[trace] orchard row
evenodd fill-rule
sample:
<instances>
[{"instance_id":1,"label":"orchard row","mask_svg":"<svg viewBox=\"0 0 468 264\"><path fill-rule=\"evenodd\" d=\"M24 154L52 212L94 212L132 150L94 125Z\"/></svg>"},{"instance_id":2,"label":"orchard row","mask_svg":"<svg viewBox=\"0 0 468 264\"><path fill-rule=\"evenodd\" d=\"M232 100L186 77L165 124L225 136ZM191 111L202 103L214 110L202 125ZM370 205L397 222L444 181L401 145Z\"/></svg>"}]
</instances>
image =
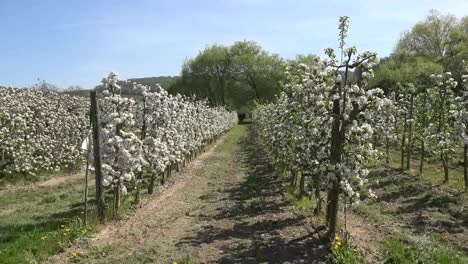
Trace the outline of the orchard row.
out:
<instances>
[{"instance_id":1,"label":"orchard row","mask_svg":"<svg viewBox=\"0 0 468 264\"><path fill-rule=\"evenodd\" d=\"M408 168L413 150L416 148L421 158L421 171L426 157L438 158L444 171L445 180L448 179L449 161L457 152L457 146L463 148L466 186L468 190L467 154L468 148L468 75L463 75L465 91L454 91L457 84L448 72L443 75L431 75L431 86L415 88L412 84L402 84L400 91L386 94L382 89L368 87L368 81L373 75L373 67L378 61L376 54L371 52L358 53L355 47L345 48L345 39L348 27L348 17L340 18L340 57L331 49L326 49L327 59L316 58L314 62L289 69L282 91L276 102L258 106L253 116L263 142L270 154L272 161L279 172L290 180L292 185L297 186L301 194L314 193L317 202L315 213L322 211L323 192L327 194L326 220L330 237L335 234L339 199L342 193L346 200L355 204L365 198L376 197L372 191L363 189L372 162L380 160L388 163L391 145L401 149L402 170Z\"/></svg>"}]
</instances>

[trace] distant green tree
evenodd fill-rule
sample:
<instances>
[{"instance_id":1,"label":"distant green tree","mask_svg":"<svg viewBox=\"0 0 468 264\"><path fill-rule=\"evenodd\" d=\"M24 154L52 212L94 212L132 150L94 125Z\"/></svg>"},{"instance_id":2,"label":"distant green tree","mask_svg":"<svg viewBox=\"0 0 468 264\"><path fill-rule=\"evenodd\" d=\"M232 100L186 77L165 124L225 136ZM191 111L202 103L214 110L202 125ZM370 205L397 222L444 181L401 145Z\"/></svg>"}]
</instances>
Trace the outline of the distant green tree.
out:
<instances>
[{"instance_id":1,"label":"distant green tree","mask_svg":"<svg viewBox=\"0 0 468 264\"><path fill-rule=\"evenodd\" d=\"M445 70L451 72L454 78L454 79L458 81L458 89L460 89L462 84L462 79L463 71L464 67L463 60L468 61L468 16L464 16L460 21L459 25L451 31L449 40L447 44L447 48L446 55L443 61L443 65L445 66Z\"/></svg>"},{"instance_id":2,"label":"distant green tree","mask_svg":"<svg viewBox=\"0 0 468 264\"><path fill-rule=\"evenodd\" d=\"M439 12L435 10L431 10L429 14L424 21L417 23L411 30L404 33L397 45L397 50L404 50L408 51L410 55L421 56L438 60L442 60L447 54L448 45L450 36L452 30L457 27L457 18L452 15L443 15Z\"/></svg>"},{"instance_id":3,"label":"distant green tree","mask_svg":"<svg viewBox=\"0 0 468 264\"><path fill-rule=\"evenodd\" d=\"M258 44L252 41L239 41L230 46L225 46L216 44L209 46L199 53L195 58L189 59L183 64L181 72L181 78L173 83L168 90L172 93L179 93L187 95L194 95L198 97L207 98L212 105L225 105L232 109L243 112L251 112L256 102L266 102L274 100L276 95L281 89L280 81L283 79L286 66L286 62L277 54L271 54L266 51Z\"/></svg>"},{"instance_id":4,"label":"distant green tree","mask_svg":"<svg viewBox=\"0 0 468 264\"><path fill-rule=\"evenodd\" d=\"M231 70L232 68L233 77L239 82L247 84L253 91L256 99L260 102L266 102L274 100L276 95L281 89L280 81L284 78L284 73L286 65L285 61L278 54L270 54L254 41L239 41L234 43L230 48L230 55L232 59Z\"/></svg>"},{"instance_id":5,"label":"distant green tree","mask_svg":"<svg viewBox=\"0 0 468 264\"><path fill-rule=\"evenodd\" d=\"M413 58L423 58L417 60L417 65L407 65L412 67L419 66L429 66L429 62L441 65L446 73L448 71L452 72L454 79L458 81L459 90L461 87L461 78L463 67L463 60L468 60L468 17L464 17L460 19L450 14L444 15L435 10L431 10L425 20L420 22L413 26L411 30L403 33L396 46L394 53L390 56L390 60L398 61L402 58L404 58L403 62L406 64L408 57ZM412 68L419 72L425 69L420 69Z\"/></svg>"},{"instance_id":6,"label":"distant green tree","mask_svg":"<svg viewBox=\"0 0 468 264\"><path fill-rule=\"evenodd\" d=\"M401 54L395 54L389 58L382 60L381 64L375 69L375 78L371 79L370 86L375 87L381 87L388 94L392 92L399 92L402 83L403 84L411 83L417 87L427 87L430 83L430 74L439 74L443 72L444 68L441 64L432 61L424 57L412 57L399 53Z\"/></svg>"}]
</instances>

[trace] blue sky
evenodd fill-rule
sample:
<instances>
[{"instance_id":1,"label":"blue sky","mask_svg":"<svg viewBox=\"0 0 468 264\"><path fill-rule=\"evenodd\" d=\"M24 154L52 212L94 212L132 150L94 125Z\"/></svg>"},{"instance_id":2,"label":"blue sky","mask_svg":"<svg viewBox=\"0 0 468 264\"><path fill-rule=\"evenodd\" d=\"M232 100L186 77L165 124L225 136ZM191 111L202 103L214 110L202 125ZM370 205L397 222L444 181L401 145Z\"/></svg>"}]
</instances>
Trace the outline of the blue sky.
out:
<instances>
[{"instance_id":1,"label":"blue sky","mask_svg":"<svg viewBox=\"0 0 468 264\"><path fill-rule=\"evenodd\" d=\"M101 0L0 0L0 59L0 84L21 87L30 86L40 78L64 88L75 84L91 89L110 71L118 71L123 78L169 75L177 75L185 58L193 57L209 43L230 44L237 40L255 40L267 50L291 59L297 54L313 53L322 55L325 47L336 47L338 16L349 15L351 24L348 43L357 45L358 49L376 51L381 56L386 56L391 52L401 32L424 18L430 9L436 9L444 13L451 13L459 17L468 15L468 0L424 1L401 0L385 1L356 1L270 0L169 1L132 0L107 1Z\"/></svg>"}]
</instances>

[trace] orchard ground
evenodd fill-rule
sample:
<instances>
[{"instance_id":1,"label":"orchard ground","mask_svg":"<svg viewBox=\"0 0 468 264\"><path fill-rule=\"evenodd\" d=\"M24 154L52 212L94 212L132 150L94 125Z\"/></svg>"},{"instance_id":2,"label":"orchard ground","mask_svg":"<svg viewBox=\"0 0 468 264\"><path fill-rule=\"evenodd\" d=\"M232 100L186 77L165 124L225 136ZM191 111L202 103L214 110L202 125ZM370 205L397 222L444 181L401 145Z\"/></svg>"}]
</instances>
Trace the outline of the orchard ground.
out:
<instances>
[{"instance_id":1,"label":"orchard ground","mask_svg":"<svg viewBox=\"0 0 468 264\"><path fill-rule=\"evenodd\" d=\"M434 259L441 263L468 263L468 200L466 194L433 184L428 179L405 174L393 169L378 168L370 176L369 186L379 195L378 202L365 201L347 214L346 226L351 236L351 248L338 248L333 254L319 237L323 219L315 217L311 211L315 203L312 199L299 196L276 175L251 125L239 125L221 138L194 161L171 178L165 187L161 186L156 195L146 197L138 208L130 208L121 221L109 222L106 226L92 225L94 229L79 228L79 219L83 210L81 202L83 183L80 175L54 178L46 182L22 187L12 187L0 193L0 262L9 263L33 262L60 263L176 263L326 263L333 260L337 263L410 263ZM339 226L344 229L344 218Z\"/></svg>"}]
</instances>

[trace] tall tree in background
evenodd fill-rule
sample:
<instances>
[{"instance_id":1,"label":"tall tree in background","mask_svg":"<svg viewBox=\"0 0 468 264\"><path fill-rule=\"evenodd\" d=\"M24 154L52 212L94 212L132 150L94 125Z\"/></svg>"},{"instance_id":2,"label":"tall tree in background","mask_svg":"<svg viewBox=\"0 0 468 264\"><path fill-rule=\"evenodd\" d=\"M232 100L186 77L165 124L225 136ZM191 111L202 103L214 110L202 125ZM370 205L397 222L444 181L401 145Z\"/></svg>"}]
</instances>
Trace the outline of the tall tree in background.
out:
<instances>
[{"instance_id":1,"label":"tall tree in background","mask_svg":"<svg viewBox=\"0 0 468 264\"><path fill-rule=\"evenodd\" d=\"M463 60L468 60L468 15L460 19L450 14L444 15L435 10L431 10L425 20L420 22L413 26L411 30L404 32L388 62L397 61L403 58L403 61L413 60L417 59L425 64L413 65L409 68L419 71L425 71L430 69L425 66L430 66L428 63L438 64L442 66L444 71L448 71L452 72L454 78L459 84L459 90L461 87L461 78L463 66ZM383 63L380 67L385 67ZM418 67L423 65L423 69ZM379 74L377 70L377 79Z\"/></svg>"},{"instance_id":2,"label":"tall tree in background","mask_svg":"<svg viewBox=\"0 0 468 264\"><path fill-rule=\"evenodd\" d=\"M397 45L397 50L407 50L411 55L428 57L429 58L434 58L437 60L441 60L446 56L451 32L457 25L457 20L455 16L451 15L443 15L439 12L435 10L431 10L425 21L418 23L409 31L404 33Z\"/></svg>"},{"instance_id":3,"label":"tall tree in background","mask_svg":"<svg viewBox=\"0 0 468 264\"><path fill-rule=\"evenodd\" d=\"M173 92L207 98L212 105L225 105L232 109L242 112L250 112L256 102L268 102L274 100L276 95L281 90L280 82L284 77L284 72L286 67L286 63L279 55L271 54L266 51L258 44L252 41L239 41L230 46L224 46L215 44L206 48L198 54L195 58L187 60L182 67L181 78L172 85L169 90Z\"/></svg>"},{"instance_id":4,"label":"tall tree in background","mask_svg":"<svg viewBox=\"0 0 468 264\"><path fill-rule=\"evenodd\" d=\"M239 82L247 84L254 93L255 99L261 102L266 102L274 100L276 94L278 94L281 88L279 83L283 78L286 64L280 56L276 54L270 54L264 50L260 45L252 41L239 41L234 43L234 45L230 47L230 54L232 58L232 70L234 78Z\"/></svg>"},{"instance_id":5,"label":"tall tree in background","mask_svg":"<svg viewBox=\"0 0 468 264\"><path fill-rule=\"evenodd\" d=\"M450 34L450 37L448 42L446 55L443 61L446 71L450 71L453 75L454 79L458 81L459 86L457 87L460 89L463 82L462 81L463 70L464 68L463 60L468 61L468 16L464 16L460 21L457 27L453 28Z\"/></svg>"}]
</instances>

